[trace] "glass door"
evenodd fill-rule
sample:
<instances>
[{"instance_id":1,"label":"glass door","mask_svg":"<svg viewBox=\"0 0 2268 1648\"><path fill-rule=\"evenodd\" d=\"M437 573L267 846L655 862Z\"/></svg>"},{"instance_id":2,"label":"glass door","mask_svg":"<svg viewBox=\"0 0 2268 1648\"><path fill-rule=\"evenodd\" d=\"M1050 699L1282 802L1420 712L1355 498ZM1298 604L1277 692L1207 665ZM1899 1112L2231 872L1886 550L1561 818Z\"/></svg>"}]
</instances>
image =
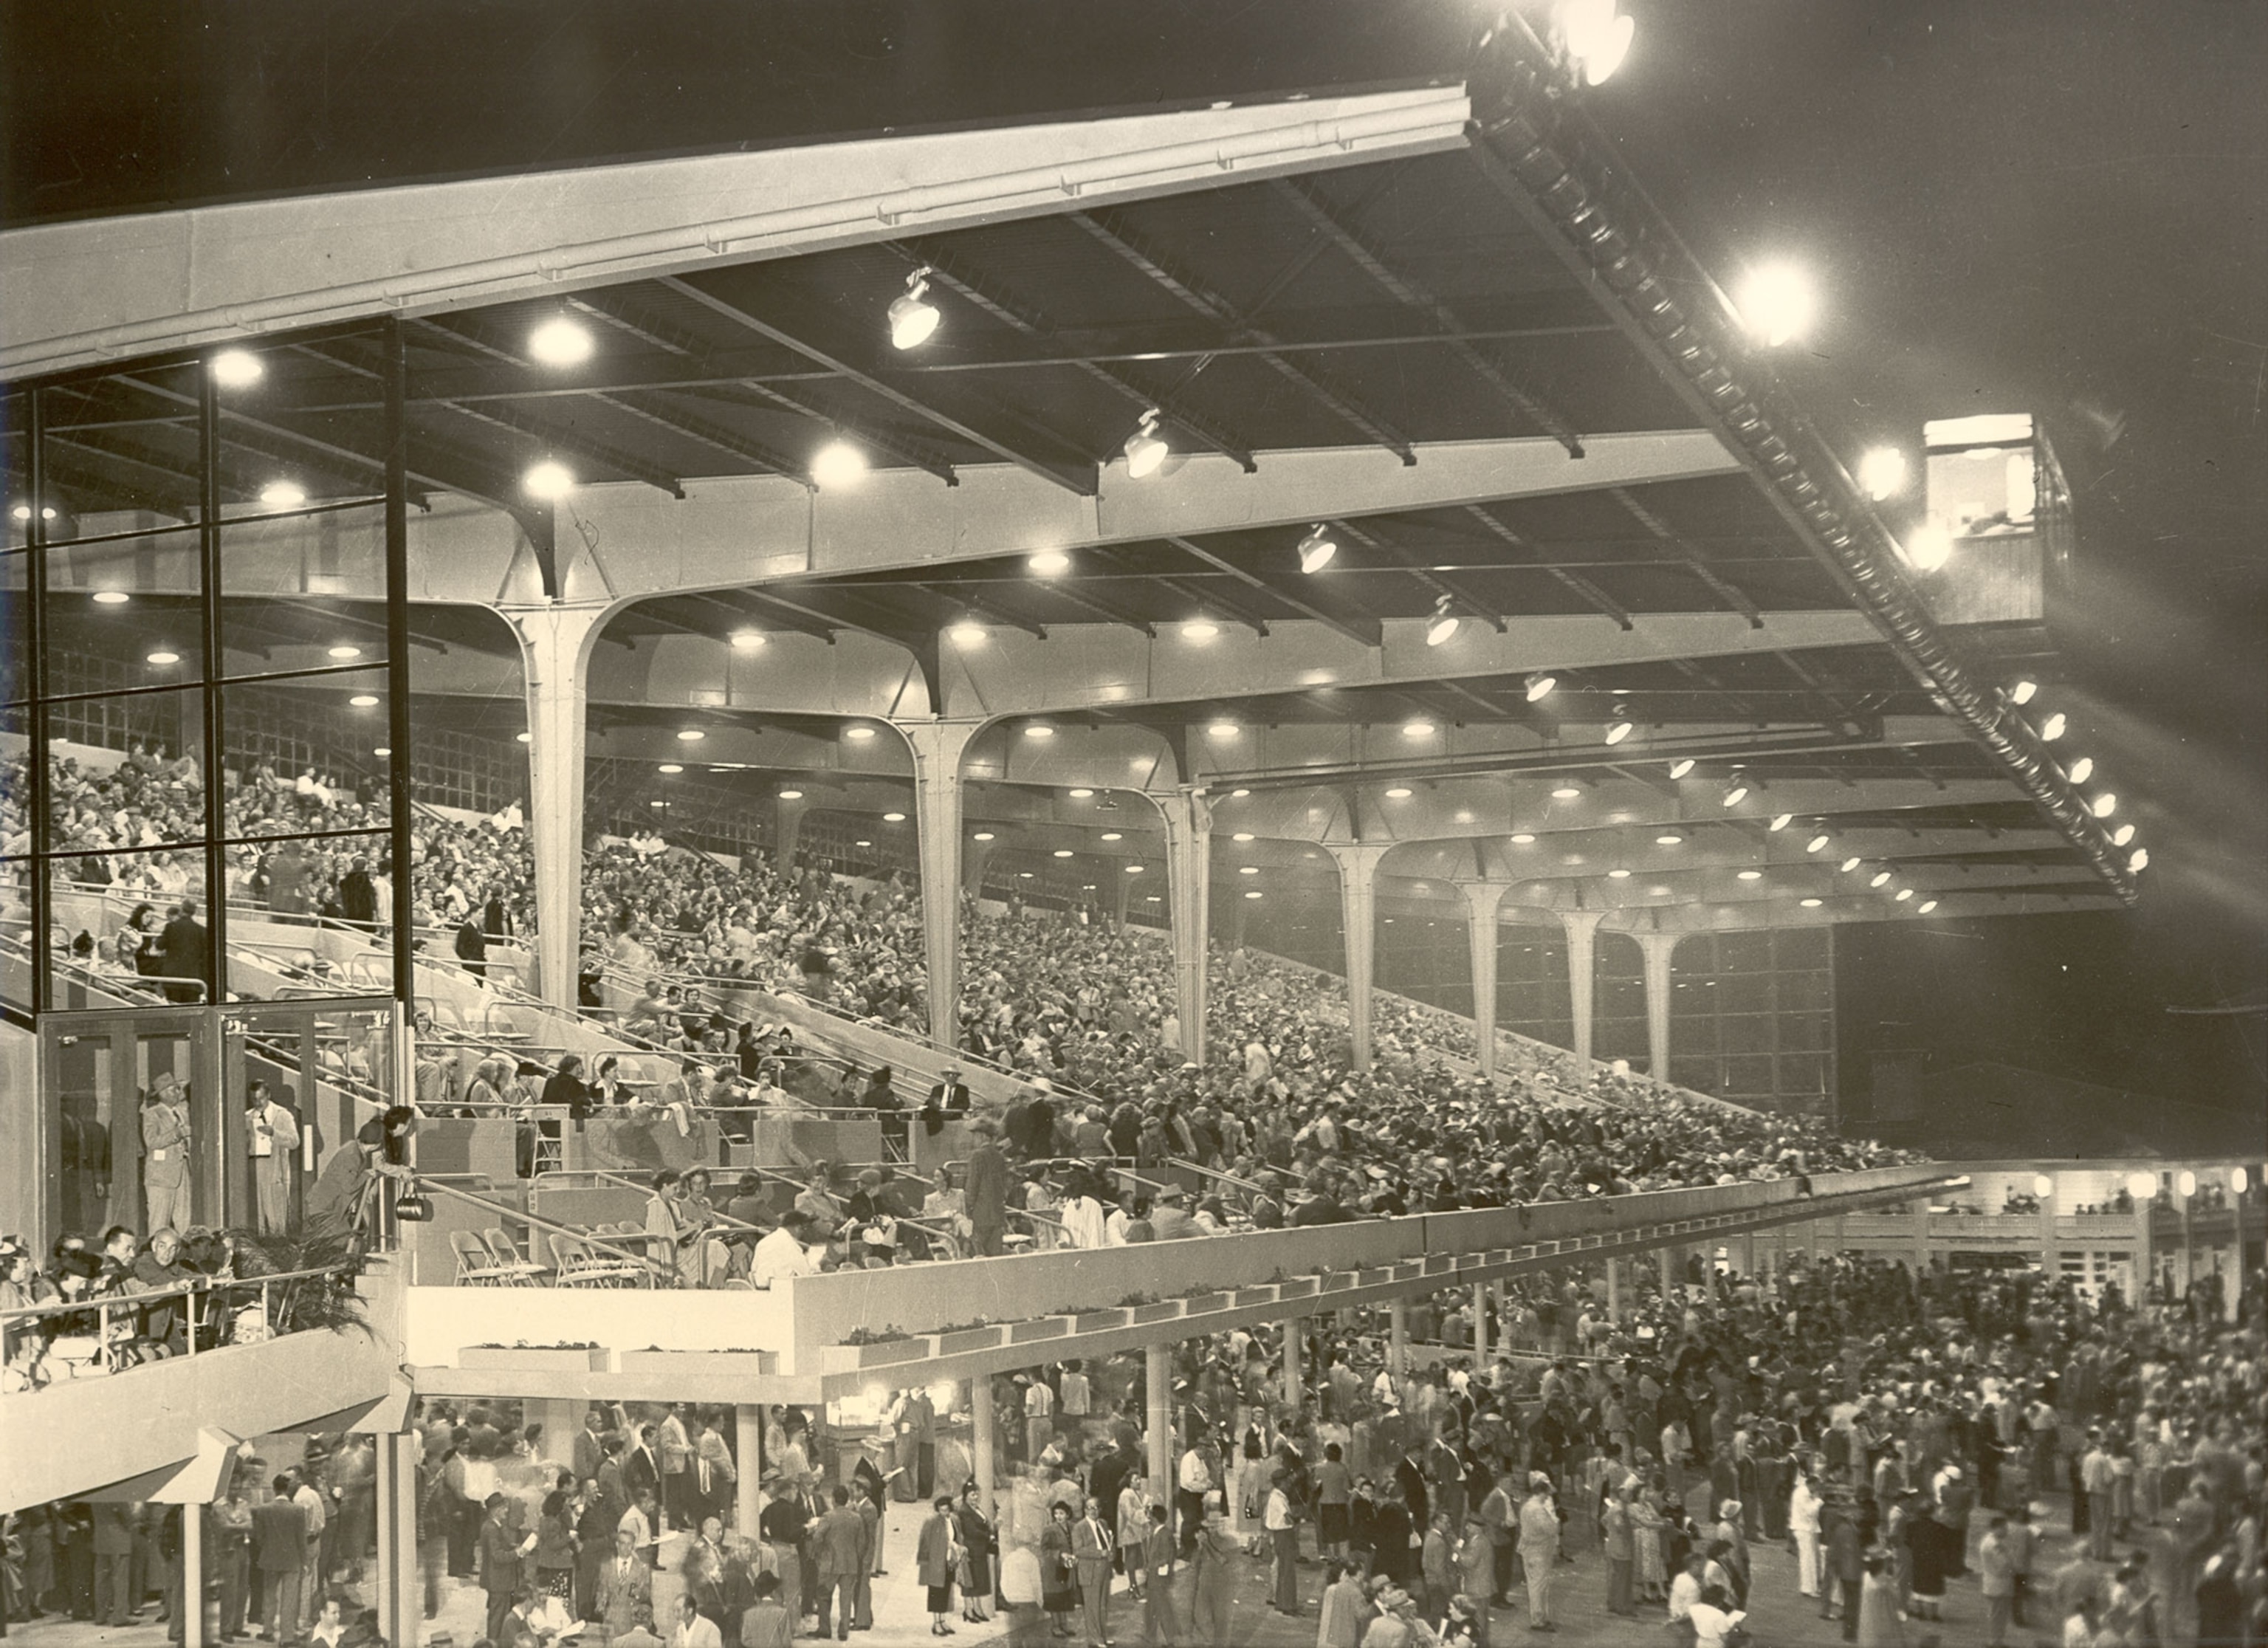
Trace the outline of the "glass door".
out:
<instances>
[{"instance_id":1,"label":"glass door","mask_svg":"<svg viewBox=\"0 0 2268 1648\"><path fill-rule=\"evenodd\" d=\"M44 1129L49 1195L39 1221L48 1241L70 1232L99 1246L104 1231L120 1225L143 1238L157 1228L222 1225L227 1218L222 1185L223 1139L217 1048L209 1013L157 1009L58 1013L44 1016L47 1126Z\"/></svg>"}]
</instances>

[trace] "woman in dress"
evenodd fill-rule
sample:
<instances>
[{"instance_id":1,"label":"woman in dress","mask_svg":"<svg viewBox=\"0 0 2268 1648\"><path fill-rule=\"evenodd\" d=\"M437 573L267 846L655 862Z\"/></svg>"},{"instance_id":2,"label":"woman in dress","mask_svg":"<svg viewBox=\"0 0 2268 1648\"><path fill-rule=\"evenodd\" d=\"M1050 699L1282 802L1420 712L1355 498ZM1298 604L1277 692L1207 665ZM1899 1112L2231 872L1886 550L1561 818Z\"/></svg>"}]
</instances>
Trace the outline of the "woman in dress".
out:
<instances>
[{"instance_id":1,"label":"woman in dress","mask_svg":"<svg viewBox=\"0 0 2268 1648\"><path fill-rule=\"evenodd\" d=\"M963 1483L955 1516L967 1571L961 1579L963 1620L972 1623L984 1623L990 1618L988 1604L994 1593L992 1559L994 1553L994 1533L992 1524L981 1509L976 1483L973 1477Z\"/></svg>"},{"instance_id":2,"label":"woman in dress","mask_svg":"<svg viewBox=\"0 0 2268 1648\"><path fill-rule=\"evenodd\" d=\"M1040 1543L1042 1589L1042 1604L1050 1621L1050 1635L1060 1639L1074 1636L1070 1622L1079 1600L1072 1536L1073 1517L1069 1505L1059 1501L1051 1507L1050 1520L1042 1534Z\"/></svg>"},{"instance_id":3,"label":"woman in dress","mask_svg":"<svg viewBox=\"0 0 2268 1648\"><path fill-rule=\"evenodd\" d=\"M542 1502L536 1531L533 1562L540 1593L565 1600L572 1598L577 1540L571 1526L565 1494L555 1490Z\"/></svg>"},{"instance_id":4,"label":"woman in dress","mask_svg":"<svg viewBox=\"0 0 2268 1648\"><path fill-rule=\"evenodd\" d=\"M1657 1491L1650 1488L1640 1494L1629 1509L1635 1583L1638 1598L1645 1601L1667 1601L1667 1574L1662 1535L1668 1525Z\"/></svg>"},{"instance_id":5,"label":"woman in dress","mask_svg":"<svg viewBox=\"0 0 2268 1648\"><path fill-rule=\"evenodd\" d=\"M926 1590L926 1607L932 1618L932 1633L939 1636L954 1634L945 1617L952 1607L952 1596L961 1563L962 1548L953 1498L940 1495L933 1501L933 1512L920 1530L917 1549L917 1577Z\"/></svg>"},{"instance_id":6,"label":"woman in dress","mask_svg":"<svg viewBox=\"0 0 2268 1648\"><path fill-rule=\"evenodd\" d=\"M1879 1555L1867 1557L1859 1600L1859 1613L1856 1641L1860 1648L1904 1648L1905 1636L1898 1604L1898 1587L1883 1557Z\"/></svg>"}]
</instances>

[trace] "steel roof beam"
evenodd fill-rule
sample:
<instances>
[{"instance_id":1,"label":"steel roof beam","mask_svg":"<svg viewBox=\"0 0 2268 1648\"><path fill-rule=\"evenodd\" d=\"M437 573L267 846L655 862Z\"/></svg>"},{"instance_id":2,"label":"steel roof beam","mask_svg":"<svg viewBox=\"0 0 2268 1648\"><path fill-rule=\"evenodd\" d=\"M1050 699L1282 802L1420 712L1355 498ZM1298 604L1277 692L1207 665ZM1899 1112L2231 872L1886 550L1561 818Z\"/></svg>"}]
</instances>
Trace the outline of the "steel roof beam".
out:
<instances>
[{"instance_id":1,"label":"steel roof beam","mask_svg":"<svg viewBox=\"0 0 2268 1648\"><path fill-rule=\"evenodd\" d=\"M1376 616L1318 604L1314 599L1302 599L1271 585L1191 540L1170 536L1164 541L1187 553L1203 563L1256 590L1367 647L1382 645L1383 625Z\"/></svg>"},{"instance_id":2,"label":"steel roof beam","mask_svg":"<svg viewBox=\"0 0 2268 1648\"><path fill-rule=\"evenodd\" d=\"M1497 394L1541 430L1563 444L1574 459L1584 456L1581 437L1570 422L1462 338L1466 325L1445 303L1417 280L1394 269L1340 211L1325 200L1315 183L1305 179L1284 179L1277 181L1275 189L1360 270L1406 309L1430 319L1455 356Z\"/></svg>"},{"instance_id":3,"label":"steel roof beam","mask_svg":"<svg viewBox=\"0 0 2268 1648\"><path fill-rule=\"evenodd\" d=\"M1763 614L1753 600L1743 592L1717 573L1686 540L1625 488L1608 488L1608 494L1657 541L1674 549L1693 575L1730 608L1743 613L1753 627L1763 628Z\"/></svg>"},{"instance_id":4,"label":"steel roof beam","mask_svg":"<svg viewBox=\"0 0 2268 1648\"><path fill-rule=\"evenodd\" d=\"M1362 405L1351 393L1335 385L1318 369L1299 364L1276 350L1273 335L1250 323L1231 302L1193 274L1170 266L1163 254L1146 247L1117 214L1071 213L1069 220L1152 283L1196 312L1227 327L1235 341L1262 345L1260 358L1281 376L1367 438L1395 453L1406 465L1418 462L1411 441L1381 416Z\"/></svg>"}]
</instances>

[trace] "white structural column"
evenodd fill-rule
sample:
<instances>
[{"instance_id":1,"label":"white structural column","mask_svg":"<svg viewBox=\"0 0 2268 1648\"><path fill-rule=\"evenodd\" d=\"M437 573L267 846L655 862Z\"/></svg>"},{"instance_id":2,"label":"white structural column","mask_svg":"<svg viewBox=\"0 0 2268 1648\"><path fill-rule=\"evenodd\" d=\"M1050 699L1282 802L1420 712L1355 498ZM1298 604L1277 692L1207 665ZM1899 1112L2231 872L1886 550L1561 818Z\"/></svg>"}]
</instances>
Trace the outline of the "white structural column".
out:
<instances>
[{"instance_id":1,"label":"white structural column","mask_svg":"<svg viewBox=\"0 0 2268 1648\"><path fill-rule=\"evenodd\" d=\"M530 798L527 819L534 856L540 992L551 1004L572 1010L578 1003L578 968L583 900L581 887L588 665L608 607L592 604L499 608L513 629L522 651L529 739Z\"/></svg>"},{"instance_id":2,"label":"white structural column","mask_svg":"<svg viewBox=\"0 0 2268 1648\"><path fill-rule=\"evenodd\" d=\"M1408 1308L1406 1298L1396 1298L1388 1302L1389 1334L1388 1353L1388 1372L1397 1379L1406 1374L1408 1364Z\"/></svg>"},{"instance_id":3,"label":"white structural column","mask_svg":"<svg viewBox=\"0 0 2268 1648\"><path fill-rule=\"evenodd\" d=\"M181 1563L182 1648L207 1648L204 1629L204 1573L203 1535L207 1507L201 1503L188 1503L179 1505L180 1544L178 1561Z\"/></svg>"},{"instance_id":4,"label":"white structural column","mask_svg":"<svg viewBox=\"0 0 2268 1648\"><path fill-rule=\"evenodd\" d=\"M1305 1318L1293 1317L1284 1323L1282 1355L1283 1400L1287 1406L1296 1408L1302 1401L1302 1344Z\"/></svg>"},{"instance_id":5,"label":"white structural column","mask_svg":"<svg viewBox=\"0 0 2268 1648\"><path fill-rule=\"evenodd\" d=\"M1680 933L1640 933L1636 936L1642 953L1647 1024L1649 1072L1656 1080L1668 1081L1671 1053L1671 1011L1672 960Z\"/></svg>"},{"instance_id":6,"label":"white structural column","mask_svg":"<svg viewBox=\"0 0 2268 1648\"><path fill-rule=\"evenodd\" d=\"M801 822L808 806L807 798L800 796L794 798L776 798L775 856L778 864L784 867L792 863L799 844Z\"/></svg>"},{"instance_id":7,"label":"white structural column","mask_svg":"<svg viewBox=\"0 0 2268 1648\"><path fill-rule=\"evenodd\" d=\"M379 1431L375 1435L376 1602L379 1636L388 1643L412 1644L419 1640L423 1610L416 1535L417 1474L417 1438L415 1433Z\"/></svg>"},{"instance_id":8,"label":"white structural column","mask_svg":"<svg viewBox=\"0 0 2268 1648\"><path fill-rule=\"evenodd\" d=\"M1496 882L1479 881L1462 883L1469 910L1469 942L1477 1060L1482 1077L1492 1079L1496 1072L1497 1051L1495 1033L1498 994L1498 913L1507 886Z\"/></svg>"},{"instance_id":9,"label":"white structural column","mask_svg":"<svg viewBox=\"0 0 2268 1648\"><path fill-rule=\"evenodd\" d=\"M970 1381L970 1402L974 1475L978 1490L979 1511L989 1519L996 1520L995 1504L997 1439L997 1408L991 1374L974 1375Z\"/></svg>"},{"instance_id":10,"label":"white structural column","mask_svg":"<svg viewBox=\"0 0 2268 1648\"><path fill-rule=\"evenodd\" d=\"M944 1047L958 1045L959 926L962 827L961 754L981 724L975 721L932 721L895 723L908 742L915 767L916 813L924 911L927 994L932 1038Z\"/></svg>"},{"instance_id":11,"label":"white structural column","mask_svg":"<svg viewBox=\"0 0 2268 1648\"><path fill-rule=\"evenodd\" d=\"M755 1404L735 1404L734 1412L736 1472L734 1503L734 1531L744 1540L755 1538L761 1505L762 1409Z\"/></svg>"},{"instance_id":12,"label":"white structural column","mask_svg":"<svg viewBox=\"0 0 2268 1648\"><path fill-rule=\"evenodd\" d=\"M1565 933L1572 1034L1572 1050L1580 1064L1587 1064L1593 1056L1594 1020L1595 934L1604 911L1572 910L1559 913Z\"/></svg>"},{"instance_id":13,"label":"white structural column","mask_svg":"<svg viewBox=\"0 0 2268 1648\"><path fill-rule=\"evenodd\" d=\"M1338 866L1342 899L1343 938L1345 955L1352 1063L1356 1070L1367 1071L1371 1065L1372 996L1375 942L1375 875L1378 864L1393 843L1326 843Z\"/></svg>"},{"instance_id":14,"label":"white structural column","mask_svg":"<svg viewBox=\"0 0 2268 1648\"><path fill-rule=\"evenodd\" d=\"M1186 1060L1202 1064L1205 1057L1208 989L1211 807L1196 788L1185 786L1155 798L1165 823L1175 980L1175 1004L1181 1027L1182 1051Z\"/></svg>"},{"instance_id":15,"label":"white structural column","mask_svg":"<svg viewBox=\"0 0 2268 1648\"><path fill-rule=\"evenodd\" d=\"M1171 1426L1171 1394L1173 1343L1160 1341L1146 1345L1145 1354L1146 1441L1146 1468L1158 1502L1170 1505L1177 1485L1175 1446Z\"/></svg>"}]
</instances>

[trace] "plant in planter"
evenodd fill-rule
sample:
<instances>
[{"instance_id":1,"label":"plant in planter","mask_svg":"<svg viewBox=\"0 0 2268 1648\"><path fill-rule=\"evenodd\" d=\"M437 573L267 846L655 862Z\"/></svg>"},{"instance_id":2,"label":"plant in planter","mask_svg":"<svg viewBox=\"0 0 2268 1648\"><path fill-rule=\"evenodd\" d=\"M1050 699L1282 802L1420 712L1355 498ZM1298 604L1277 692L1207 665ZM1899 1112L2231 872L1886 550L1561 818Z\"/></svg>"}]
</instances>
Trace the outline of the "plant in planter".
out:
<instances>
[{"instance_id":1,"label":"plant in planter","mask_svg":"<svg viewBox=\"0 0 2268 1648\"><path fill-rule=\"evenodd\" d=\"M880 1328L859 1327L851 1330L840 1343L848 1346L860 1346L906 1341L914 1335L893 1325L887 1325Z\"/></svg>"}]
</instances>

